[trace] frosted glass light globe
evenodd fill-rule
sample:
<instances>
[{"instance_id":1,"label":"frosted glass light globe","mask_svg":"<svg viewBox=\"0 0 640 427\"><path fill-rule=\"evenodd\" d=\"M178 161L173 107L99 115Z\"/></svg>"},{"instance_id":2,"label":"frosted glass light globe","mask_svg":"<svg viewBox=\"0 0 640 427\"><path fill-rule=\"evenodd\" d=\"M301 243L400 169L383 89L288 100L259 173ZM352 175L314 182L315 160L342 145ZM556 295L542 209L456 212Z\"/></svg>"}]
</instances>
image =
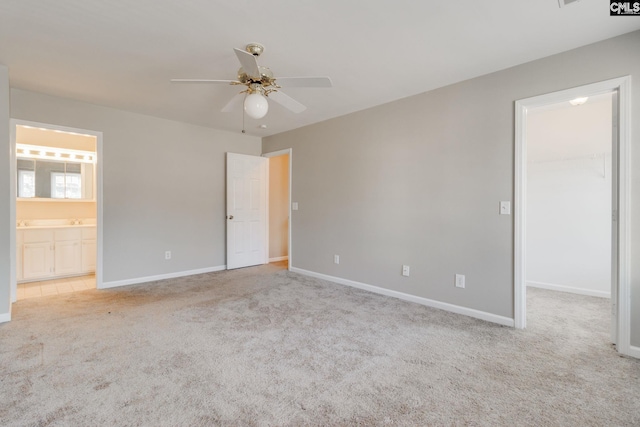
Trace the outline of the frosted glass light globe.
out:
<instances>
[{"instance_id":1,"label":"frosted glass light globe","mask_svg":"<svg viewBox=\"0 0 640 427\"><path fill-rule=\"evenodd\" d=\"M261 119L267 114L269 105L267 99L262 95L258 93L254 93L247 96L244 101L244 110L248 116L254 119Z\"/></svg>"}]
</instances>

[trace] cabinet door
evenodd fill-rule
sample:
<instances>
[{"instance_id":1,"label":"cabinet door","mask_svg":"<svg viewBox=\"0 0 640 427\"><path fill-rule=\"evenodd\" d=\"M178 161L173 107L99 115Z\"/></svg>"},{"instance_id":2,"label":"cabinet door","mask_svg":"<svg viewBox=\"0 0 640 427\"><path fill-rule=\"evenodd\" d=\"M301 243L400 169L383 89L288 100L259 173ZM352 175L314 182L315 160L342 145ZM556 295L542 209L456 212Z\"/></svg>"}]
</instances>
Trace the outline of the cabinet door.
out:
<instances>
[{"instance_id":1,"label":"cabinet door","mask_svg":"<svg viewBox=\"0 0 640 427\"><path fill-rule=\"evenodd\" d=\"M87 273L91 272L95 272L96 268L97 248L96 244L96 240L82 240L82 272Z\"/></svg>"},{"instance_id":2,"label":"cabinet door","mask_svg":"<svg viewBox=\"0 0 640 427\"><path fill-rule=\"evenodd\" d=\"M47 243L26 243L23 247L23 279L31 279L48 277L53 275L52 266L52 252L51 243L45 242Z\"/></svg>"},{"instance_id":3,"label":"cabinet door","mask_svg":"<svg viewBox=\"0 0 640 427\"><path fill-rule=\"evenodd\" d=\"M20 282L23 278L23 246L24 242L23 235L23 231L19 229L16 232L16 280Z\"/></svg>"},{"instance_id":4,"label":"cabinet door","mask_svg":"<svg viewBox=\"0 0 640 427\"><path fill-rule=\"evenodd\" d=\"M69 241L55 242L55 275L67 275L80 273L81 265L81 252L80 241L76 240L77 241Z\"/></svg>"},{"instance_id":5,"label":"cabinet door","mask_svg":"<svg viewBox=\"0 0 640 427\"><path fill-rule=\"evenodd\" d=\"M20 282L23 278L23 245L21 244L16 246L16 280Z\"/></svg>"}]
</instances>

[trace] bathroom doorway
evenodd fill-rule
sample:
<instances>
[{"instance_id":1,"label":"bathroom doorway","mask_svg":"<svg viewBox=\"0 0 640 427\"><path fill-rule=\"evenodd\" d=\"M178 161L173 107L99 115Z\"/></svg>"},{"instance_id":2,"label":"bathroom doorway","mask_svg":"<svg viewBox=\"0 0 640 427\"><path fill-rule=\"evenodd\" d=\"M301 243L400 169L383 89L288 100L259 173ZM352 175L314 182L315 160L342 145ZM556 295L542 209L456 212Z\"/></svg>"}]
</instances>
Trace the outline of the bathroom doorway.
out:
<instances>
[{"instance_id":1,"label":"bathroom doorway","mask_svg":"<svg viewBox=\"0 0 640 427\"><path fill-rule=\"evenodd\" d=\"M12 146L11 175L12 181L11 210L13 226L11 236L12 244L11 271L11 301L81 291L100 287L101 279L101 133L87 130L11 119L11 140Z\"/></svg>"}]
</instances>

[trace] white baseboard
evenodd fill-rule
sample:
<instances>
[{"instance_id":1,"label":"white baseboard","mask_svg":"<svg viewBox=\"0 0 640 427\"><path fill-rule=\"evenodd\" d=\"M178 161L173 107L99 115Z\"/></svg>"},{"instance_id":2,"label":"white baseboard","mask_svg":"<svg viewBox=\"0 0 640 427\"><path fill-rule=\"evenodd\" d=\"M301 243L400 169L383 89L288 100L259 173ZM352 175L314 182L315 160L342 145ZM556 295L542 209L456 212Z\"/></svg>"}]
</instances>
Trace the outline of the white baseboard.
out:
<instances>
[{"instance_id":1,"label":"white baseboard","mask_svg":"<svg viewBox=\"0 0 640 427\"><path fill-rule=\"evenodd\" d=\"M640 347L634 346L629 346L629 350L628 355L632 357L640 359Z\"/></svg>"},{"instance_id":2,"label":"white baseboard","mask_svg":"<svg viewBox=\"0 0 640 427\"><path fill-rule=\"evenodd\" d=\"M181 277L206 273L226 270L226 265L212 267L185 271L170 273L159 275L135 278L116 281L104 282L97 289L105 289L136 284Z\"/></svg>"},{"instance_id":3,"label":"white baseboard","mask_svg":"<svg viewBox=\"0 0 640 427\"><path fill-rule=\"evenodd\" d=\"M527 286L532 287L556 291L578 294L583 295L599 297L606 298L611 298L611 293L606 291L602 291L579 288L572 287L561 285L532 281L527 281Z\"/></svg>"},{"instance_id":4,"label":"white baseboard","mask_svg":"<svg viewBox=\"0 0 640 427\"><path fill-rule=\"evenodd\" d=\"M514 319L460 306L429 299L387 289L367 284L337 277L327 275L294 267L290 267L290 271L340 284L357 288L379 294L396 298L447 311L507 326L514 327Z\"/></svg>"},{"instance_id":5,"label":"white baseboard","mask_svg":"<svg viewBox=\"0 0 640 427\"><path fill-rule=\"evenodd\" d=\"M8 313L1 313L0 316L0 323L8 322L11 321L11 314L10 312Z\"/></svg>"},{"instance_id":6,"label":"white baseboard","mask_svg":"<svg viewBox=\"0 0 640 427\"><path fill-rule=\"evenodd\" d=\"M288 256L281 256L279 257L269 258L269 262L275 262L288 260Z\"/></svg>"}]
</instances>

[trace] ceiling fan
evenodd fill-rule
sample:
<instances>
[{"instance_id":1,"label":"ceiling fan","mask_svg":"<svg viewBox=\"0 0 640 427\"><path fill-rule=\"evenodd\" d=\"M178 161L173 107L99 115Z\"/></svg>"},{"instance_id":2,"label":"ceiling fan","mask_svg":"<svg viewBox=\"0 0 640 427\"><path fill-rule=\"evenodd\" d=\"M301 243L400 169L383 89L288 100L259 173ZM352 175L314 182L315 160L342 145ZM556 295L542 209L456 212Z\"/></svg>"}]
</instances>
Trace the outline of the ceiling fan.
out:
<instances>
[{"instance_id":1,"label":"ceiling fan","mask_svg":"<svg viewBox=\"0 0 640 427\"><path fill-rule=\"evenodd\" d=\"M263 118L267 114L269 105L266 97L295 113L299 113L305 110L305 106L279 90L282 87L331 87L332 83L330 77L280 77L276 79L269 68L258 65L257 58L264 50L264 46L257 43L251 43L246 46L245 50L233 48L241 65L237 75L237 80L187 79L170 79L175 83L198 83L243 85L247 88L231 99L221 112L230 112L244 99L243 106L247 115L255 119Z\"/></svg>"}]
</instances>

